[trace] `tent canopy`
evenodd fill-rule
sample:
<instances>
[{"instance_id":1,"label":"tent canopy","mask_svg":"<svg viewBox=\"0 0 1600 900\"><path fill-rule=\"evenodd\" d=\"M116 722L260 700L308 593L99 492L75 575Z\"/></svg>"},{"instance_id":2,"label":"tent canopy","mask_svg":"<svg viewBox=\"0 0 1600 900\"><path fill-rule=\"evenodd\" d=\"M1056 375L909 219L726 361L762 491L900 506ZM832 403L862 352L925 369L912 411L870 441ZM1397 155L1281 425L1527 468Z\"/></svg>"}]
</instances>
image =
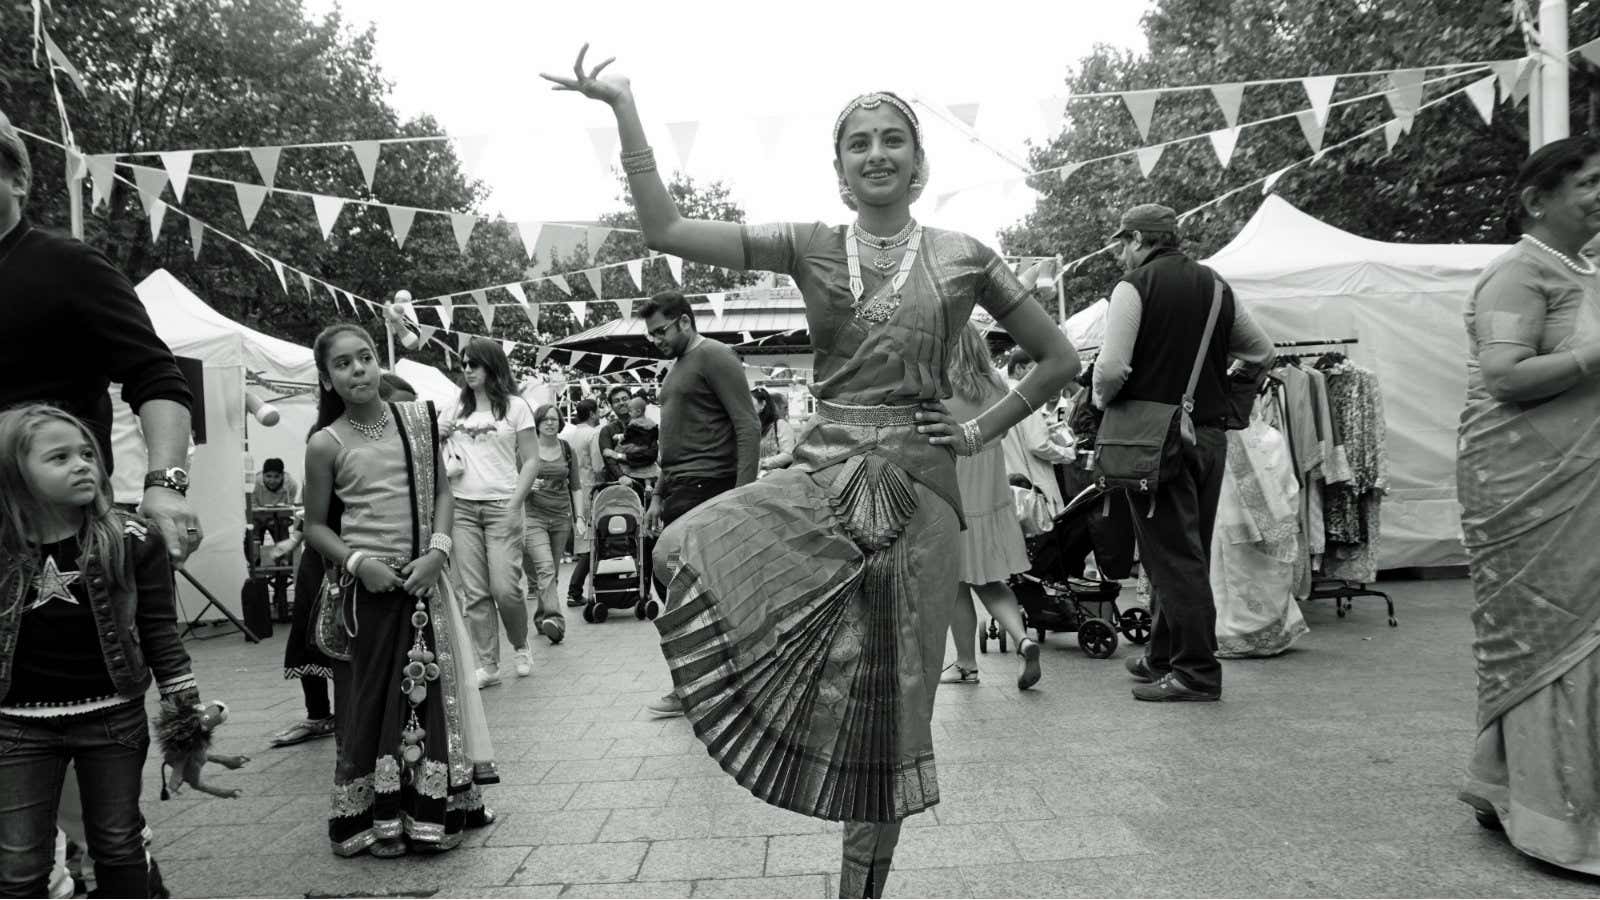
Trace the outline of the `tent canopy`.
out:
<instances>
[{"instance_id":1,"label":"tent canopy","mask_svg":"<svg viewBox=\"0 0 1600 900\"><path fill-rule=\"evenodd\" d=\"M1219 271L1275 341L1358 340L1356 345L1335 348L1378 375L1382 388L1390 469L1390 489L1383 503L1379 563L1381 568L1464 564L1455 483L1456 429L1465 394L1466 343L1462 320L1463 307L1481 270L1507 248L1497 245L1438 245L1385 243L1360 237L1318 221L1275 195L1269 196L1237 237L1205 263Z\"/></svg>"}]
</instances>

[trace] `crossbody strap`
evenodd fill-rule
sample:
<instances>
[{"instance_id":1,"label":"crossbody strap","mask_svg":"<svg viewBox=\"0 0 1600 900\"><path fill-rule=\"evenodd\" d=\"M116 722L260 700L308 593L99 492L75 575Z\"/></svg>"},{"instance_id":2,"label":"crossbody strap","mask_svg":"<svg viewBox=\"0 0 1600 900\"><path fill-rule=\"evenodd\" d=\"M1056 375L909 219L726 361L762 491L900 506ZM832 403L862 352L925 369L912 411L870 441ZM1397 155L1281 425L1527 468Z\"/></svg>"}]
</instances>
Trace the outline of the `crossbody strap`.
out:
<instances>
[{"instance_id":1,"label":"crossbody strap","mask_svg":"<svg viewBox=\"0 0 1600 900\"><path fill-rule=\"evenodd\" d=\"M1222 302L1224 285L1221 277L1213 271L1214 288L1212 302L1188 383L1182 402L1184 412L1193 413L1194 397L1198 382L1220 312Z\"/></svg>"}]
</instances>

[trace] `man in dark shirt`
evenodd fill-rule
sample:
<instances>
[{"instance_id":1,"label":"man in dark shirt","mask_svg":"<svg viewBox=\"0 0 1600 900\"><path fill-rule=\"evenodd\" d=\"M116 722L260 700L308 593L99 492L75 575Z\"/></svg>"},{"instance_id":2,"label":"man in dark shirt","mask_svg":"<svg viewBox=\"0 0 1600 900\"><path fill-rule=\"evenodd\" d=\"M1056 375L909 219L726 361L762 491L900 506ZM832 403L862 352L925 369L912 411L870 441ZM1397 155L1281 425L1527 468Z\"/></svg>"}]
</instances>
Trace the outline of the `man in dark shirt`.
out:
<instances>
[{"instance_id":1,"label":"man in dark shirt","mask_svg":"<svg viewBox=\"0 0 1600 900\"><path fill-rule=\"evenodd\" d=\"M184 469L190 432L191 391L168 347L159 339L130 281L102 254L82 242L34 227L22 213L31 183L31 163L21 137L0 112L0 333L7 342L0 356L0 409L31 402L51 403L80 417L90 426L108 472L113 464L110 438L112 411L108 388L113 381L122 385L121 397L139 416L150 463L140 510L157 526L171 555L180 562L201 542L200 524L185 497L189 477Z\"/></svg>"},{"instance_id":2,"label":"man in dark shirt","mask_svg":"<svg viewBox=\"0 0 1600 900\"><path fill-rule=\"evenodd\" d=\"M1193 392L1194 445L1169 435L1168 452L1177 452L1181 463L1173 477L1160 479L1154 497L1140 499L1132 517L1141 563L1152 581L1153 628L1145 656L1129 659L1127 668L1141 684L1132 690L1136 699L1148 701L1208 701L1220 699L1222 671L1215 655L1215 602L1209 579L1209 552L1226 460L1225 420L1227 371L1232 358L1263 364L1273 353L1272 342L1222 282L1221 305ZM1112 290L1104 340L1093 375L1093 403L1098 410L1119 399L1179 404L1185 396L1220 276L1189 258L1178 247L1176 214L1168 207L1148 203L1127 211L1115 236L1127 275Z\"/></svg>"},{"instance_id":3,"label":"man in dark shirt","mask_svg":"<svg viewBox=\"0 0 1600 900\"><path fill-rule=\"evenodd\" d=\"M617 384L608 391L607 402L614 417L601 427L597 439L605 469L598 483L607 484L622 481L626 478L621 461L605 451L619 451L621 438L631 417L630 394L628 388Z\"/></svg>"},{"instance_id":4,"label":"man in dark shirt","mask_svg":"<svg viewBox=\"0 0 1600 900\"><path fill-rule=\"evenodd\" d=\"M662 472L645 518L647 531L655 532L716 495L758 479L760 428L741 361L730 347L698 334L691 306L680 292L670 291L656 294L639 309L650 338L662 355L675 361L660 388L660 465ZM648 707L657 716L681 715L684 707L676 693L670 693ZM665 598L667 586L657 583L657 591Z\"/></svg>"}]
</instances>

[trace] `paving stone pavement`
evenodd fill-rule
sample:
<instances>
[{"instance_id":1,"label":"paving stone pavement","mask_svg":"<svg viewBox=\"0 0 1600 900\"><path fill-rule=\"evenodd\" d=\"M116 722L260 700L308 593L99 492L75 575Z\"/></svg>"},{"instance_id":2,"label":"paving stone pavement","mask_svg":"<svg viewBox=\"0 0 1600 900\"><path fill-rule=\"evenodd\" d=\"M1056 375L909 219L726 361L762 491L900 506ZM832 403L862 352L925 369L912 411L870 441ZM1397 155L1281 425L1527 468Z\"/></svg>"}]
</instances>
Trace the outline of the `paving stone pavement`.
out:
<instances>
[{"instance_id":1,"label":"paving stone pavement","mask_svg":"<svg viewBox=\"0 0 1600 900\"><path fill-rule=\"evenodd\" d=\"M901 897L1082 896L1497 896L1596 897L1600 882L1530 861L1478 827L1452 787L1475 737L1469 583L1459 580L1391 583L1401 627L1387 628L1380 602L1364 600L1344 619L1325 601L1303 606L1312 631L1287 656L1225 663L1225 699L1219 704L1143 705L1132 700L1121 660L1137 649L1124 644L1112 660L1088 660L1070 635L1049 636L1039 688L1017 692L1015 657L980 656L983 684L940 689L933 728L943 803L906 823L888 894ZM286 749L264 749L271 734L304 715L299 686L280 677L285 627L259 646L230 634L188 644L205 695L229 701L233 713L218 746L253 756L245 770L213 774L216 783L245 790L240 800L184 796L160 803L156 759L147 768L145 807L168 884L176 896L833 897L840 851L839 826L766 807L720 773L682 720L652 720L643 707L670 687L652 626L625 613L597 626L570 615L567 642L554 647L535 637L533 674L484 691L504 783L487 792L499 821L439 857L338 859L327 849L325 819L334 748L331 739Z\"/></svg>"}]
</instances>

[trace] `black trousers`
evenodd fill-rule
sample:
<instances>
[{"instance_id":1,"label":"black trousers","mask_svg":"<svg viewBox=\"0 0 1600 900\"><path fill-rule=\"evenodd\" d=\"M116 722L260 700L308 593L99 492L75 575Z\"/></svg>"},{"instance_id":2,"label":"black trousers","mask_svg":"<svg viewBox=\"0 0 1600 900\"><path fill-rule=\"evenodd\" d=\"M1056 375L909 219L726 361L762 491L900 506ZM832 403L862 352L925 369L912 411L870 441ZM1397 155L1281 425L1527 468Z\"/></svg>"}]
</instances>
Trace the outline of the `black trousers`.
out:
<instances>
[{"instance_id":1,"label":"black trousers","mask_svg":"<svg viewBox=\"0 0 1600 900\"><path fill-rule=\"evenodd\" d=\"M736 478L732 476L716 478L675 478L665 475L658 483L658 494L660 498L660 524L663 528L708 500L733 488L736 484ZM656 542L653 537L646 540L647 573L656 589L657 596L665 603L668 585L654 578L652 559Z\"/></svg>"},{"instance_id":2,"label":"black trousers","mask_svg":"<svg viewBox=\"0 0 1600 900\"><path fill-rule=\"evenodd\" d=\"M1129 497L1141 562L1152 583L1152 635L1146 652L1149 665L1156 672L1174 671L1191 689L1220 691L1222 670L1216 658L1216 607L1209 579L1209 552L1226 459L1226 433L1218 428L1197 427L1195 446L1182 448L1176 474L1158 486L1152 511L1148 497Z\"/></svg>"}]
</instances>

